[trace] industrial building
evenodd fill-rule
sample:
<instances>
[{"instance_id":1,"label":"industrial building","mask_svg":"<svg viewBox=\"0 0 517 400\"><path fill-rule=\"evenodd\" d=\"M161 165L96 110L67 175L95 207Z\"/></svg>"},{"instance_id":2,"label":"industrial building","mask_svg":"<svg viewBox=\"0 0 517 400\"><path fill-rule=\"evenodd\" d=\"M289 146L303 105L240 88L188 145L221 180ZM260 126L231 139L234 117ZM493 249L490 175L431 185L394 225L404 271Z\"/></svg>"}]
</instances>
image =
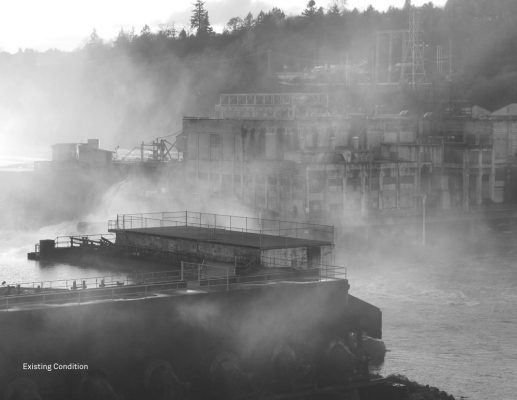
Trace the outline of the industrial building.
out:
<instances>
[{"instance_id":1,"label":"industrial building","mask_svg":"<svg viewBox=\"0 0 517 400\"><path fill-rule=\"evenodd\" d=\"M309 269L321 265L331 265L333 262L334 226L303 223L294 221L277 220L187 211L118 215L116 220L110 221L110 231L116 234L115 244L119 246L168 252L183 260L206 264L216 264L221 268L235 268L264 267L290 267L300 269Z\"/></svg>"},{"instance_id":2,"label":"industrial building","mask_svg":"<svg viewBox=\"0 0 517 400\"><path fill-rule=\"evenodd\" d=\"M505 178L497 161L497 152L492 146L496 129L509 120L500 121L478 106L447 116L429 113L420 118L407 112L373 115L337 113L323 93L265 93L259 94L222 94L216 108L217 118L183 118L183 147L186 184L193 191L204 186L215 197L231 194L248 206L266 215L312 220L338 220L352 222L370 215L395 213L416 214L420 212L423 194L427 195L428 207L439 209L461 208L465 210L489 202L503 202Z\"/></svg>"},{"instance_id":3,"label":"industrial building","mask_svg":"<svg viewBox=\"0 0 517 400\"><path fill-rule=\"evenodd\" d=\"M86 143L60 143L52 145L52 162L55 164L77 164L82 166L95 167L104 167L112 163L113 157L113 152L107 150L101 149L99 139L88 139Z\"/></svg>"}]
</instances>

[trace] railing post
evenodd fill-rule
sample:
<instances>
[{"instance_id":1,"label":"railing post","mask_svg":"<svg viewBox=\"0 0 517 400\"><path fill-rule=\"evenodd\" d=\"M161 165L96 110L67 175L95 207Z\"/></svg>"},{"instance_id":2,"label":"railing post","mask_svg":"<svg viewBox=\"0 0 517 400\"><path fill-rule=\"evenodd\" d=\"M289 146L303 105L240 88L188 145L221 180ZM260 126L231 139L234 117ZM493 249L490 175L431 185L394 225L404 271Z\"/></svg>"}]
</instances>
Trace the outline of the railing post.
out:
<instances>
[{"instance_id":1,"label":"railing post","mask_svg":"<svg viewBox=\"0 0 517 400\"><path fill-rule=\"evenodd\" d=\"M9 310L9 299L10 298L6 297L6 310Z\"/></svg>"},{"instance_id":2,"label":"railing post","mask_svg":"<svg viewBox=\"0 0 517 400\"><path fill-rule=\"evenodd\" d=\"M185 227L189 226L188 225L188 212L186 209L185 214Z\"/></svg>"},{"instance_id":3,"label":"railing post","mask_svg":"<svg viewBox=\"0 0 517 400\"><path fill-rule=\"evenodd\" d=\"M185 262L181 261L180 277L180 280L183 281L184 279L184 263Z\"/></svg>"},{"instance_id":4,"label":"railing post","mask_svg":"<svg viewBox=\"0 0 517 400\"><path fill-rule=\"evenodd\" d=\"M226 272L226 290L229 291L229 269L227 269Z\"/></svg>"}]
</instances>

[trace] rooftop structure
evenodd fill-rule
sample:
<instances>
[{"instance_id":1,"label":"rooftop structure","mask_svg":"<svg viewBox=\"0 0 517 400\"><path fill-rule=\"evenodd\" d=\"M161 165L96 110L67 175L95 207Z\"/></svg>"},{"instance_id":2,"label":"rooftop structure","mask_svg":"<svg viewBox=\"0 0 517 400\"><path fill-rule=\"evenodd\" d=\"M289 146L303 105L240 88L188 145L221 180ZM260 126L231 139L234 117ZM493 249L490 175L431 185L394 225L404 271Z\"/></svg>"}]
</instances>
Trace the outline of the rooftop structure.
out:
<instances>
[{"instance_id":1,"label":"rooftop structure","mask_svg":"<svg viewBox=\"0 0 517 400\"><path fill-rule=\"evenodd\" d=\"M517 119L517 103L513 103L508 105L497 110L490 114L490 118L491 117L495 119L503 118L510 119Z\"/></svg>"},{"instance_id":2,"label":"rooftop structure","mask_svg":"<svg viewBox=\"0 0 517 400\"><path fill-rule=\"evenodd\" d=\"M88 139L86 143L60 143L52 145L52 163L77 163L90 166L103 166L112 162L113 156L113 152L108 150L100 149L99 139Z\"/></svg>"},{"instance_id":3,"label":"rooftop structure","mask_svg":"<svg viewBox=\"0 0 517 400\"><path fill-rule=\"evenodd\" d=\"M219 118L230 118L239 119L243 118L252 119L293 119L326 115L328 112L329 101L327 93L243 93L227 94L220 94L220 102L216 106L216 112Z\"/></svg>"},{"instance_id":4,"label":"rooftop structure","mask_svg":"<svg viewBox=\"0 0 517 400\"><path fill-rule=\"evenodd\" d=\"M277 260L282 260L282 266L286 266L304 269L323 264L331 264L333 259L332 250L334 239L334 230L332 226L303 223L299 222L185 211L141 214L124 214L109 222L109 231L116 234L115 244L120 245L171 251L177 253L185 260L213 262L269 267L278 266Z\"/></svg>"}]
</instances>

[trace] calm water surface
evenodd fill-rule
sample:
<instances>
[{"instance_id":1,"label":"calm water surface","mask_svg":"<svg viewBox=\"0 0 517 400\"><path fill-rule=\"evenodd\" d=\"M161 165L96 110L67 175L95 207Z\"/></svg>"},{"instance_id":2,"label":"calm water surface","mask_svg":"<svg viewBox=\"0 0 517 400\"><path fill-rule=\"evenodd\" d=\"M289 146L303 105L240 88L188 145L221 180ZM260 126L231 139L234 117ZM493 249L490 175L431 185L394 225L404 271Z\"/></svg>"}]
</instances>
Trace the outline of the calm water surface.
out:
<instances>
[{"instance_id":1,"label":"calm water surface","mask_svg":"<svg viewBox=\"0 0 517 400\"><path fill-rule=\"evenodd\" d=\"M432 249L425 254L415 255L391 260L378 254L360 267L350 268L351 293L380 307L383 312L383 338L390 351L381 370L382 374L402 374L416 381L438 387L459 398L463 397L474 400L517 400L517 381L514 376L517 371L517 258L516 233L501 233L495 233L494 244L485 249L442 253L440 248Z\"/></svg>"}]
</instances>

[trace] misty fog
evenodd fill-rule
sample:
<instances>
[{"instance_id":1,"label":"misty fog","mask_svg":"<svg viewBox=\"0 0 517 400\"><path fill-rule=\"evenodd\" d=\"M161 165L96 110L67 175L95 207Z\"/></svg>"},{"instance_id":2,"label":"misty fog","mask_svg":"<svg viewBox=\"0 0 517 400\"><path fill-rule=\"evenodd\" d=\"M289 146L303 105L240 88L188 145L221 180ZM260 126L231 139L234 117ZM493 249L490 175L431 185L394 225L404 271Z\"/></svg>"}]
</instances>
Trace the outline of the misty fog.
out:
<instances>
[{"instance_id":1,"label":"misty fog","mask_svg":"<svg viewBox=\"0 0 517 400\"><path fill-rule=\"evenodd\" d=\"M25 259L38 240L79 233L78 223L86 222L106 233L108 220L119 214L184 210L258 217L264 214L229 193L214 194L209 184L196 186L176 173L174 161L152 170L111 167L107 170L63 168L50 171L33 166L35 161L50 160L52 143L84 143L87 139L100 138L100 148L116 152L118 160L142 143L181 132L183 116L213 118L220 93L295 92L305 85L330 94L335 112L372 116L382 112L396 114L405 110L420 117L463 102L492 111L517 101L515 1L449 0L443 8L427 4L419 8L426 46L423 56L432 91L418 94L403 86L396 91L373 87L375 31L407 29L407 9L391 8L383 12L371 8L361 11L343 8L342 3L307 5L303 15L288 15L278 8L237 16L228 22L223 33L203 32L169 26L158 29L144 28L139 32L123 31L112 39L85 32L86 44L73 51L23 49L13 54L0 52L0 281L16 282L97 276L112 272L111 265L92 269L77 265L36 263ZM336 229L335 262L348 268L352 294L382 309L384 338L390 352L380 370L382 374L402 374L472 400L492 399L511 400L513 376L517 364L515 320L517 316L514 203L501 204L508 213L508 221L479 212L476 219L457 221L454 209L438 224L432 214L426 227L427 243L422 244L423 215L416 213L415 224L393 224L389 227L370 227L360 211ZM284 330L282 318L272 313L267 325L251 317L237 330L244 354L254 352L271 326ZM186 307L175 311L203 330L225 311L209 304L199 309ZM439 45L449 58L447 72L440 71L434 56ZM317 74L344 65L351 83L344 84L338 74ZM304 316L318 311L303 304L292 308ZM386 77L401 73L386 67L379 75ZM296 76L286 83L278 84L281 74ZM249 170L259 173L264 164L248 164Z\"/></svg>"}]
</instances>

